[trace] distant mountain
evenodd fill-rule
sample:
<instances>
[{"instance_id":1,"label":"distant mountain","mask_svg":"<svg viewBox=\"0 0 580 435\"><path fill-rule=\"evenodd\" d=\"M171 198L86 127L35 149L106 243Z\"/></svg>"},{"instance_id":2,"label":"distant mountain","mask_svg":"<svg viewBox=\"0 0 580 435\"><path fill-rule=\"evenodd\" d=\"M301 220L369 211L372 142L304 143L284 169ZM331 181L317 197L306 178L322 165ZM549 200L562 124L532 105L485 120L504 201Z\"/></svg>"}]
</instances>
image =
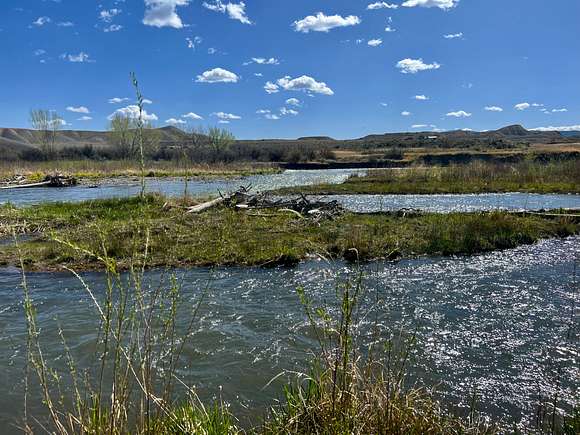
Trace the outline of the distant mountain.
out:
<instances>
[{"instance_id":1,"label":"distant mountain","mask_svg":"<svg viewBox=\"0 0 580 435\"><path fill-rule=\"evenodd\" d=\"M572 137L580 134L576 132L548 132L530 131L519 125L512 125L494 131L478 132L460 130L444 132L413 132L374 134L360 138L343 140L337 140L327 136L316 136L302 137L294 140L282 139L237 140L239 146L248 145L256 146L304 144L337 148L405 147L424 146L432 146L444 148L479 146L501 147L519 143L554 143L572 141ZM13 159L28 151L32 151L38 148L38 143L34 130L10 128L0 128L0 159ZM108 132L92 131L63 130L58 132L56 139L56 148L92 146L96 148L110 147ZM160 143L162 147L178 146L184 143L187 133L171 125L157 129L160 135Z\"/></svg>"},{"instance_id":2,"label":"distant mountain","mask_svg":"<svg viewBox=\"0 0 580 435\"><path fill-rule=\"evenodd\" d=\"M567 137L580 137L580 131L561 131L559 132L562 136Z\"/></svg>"}]
</instances>

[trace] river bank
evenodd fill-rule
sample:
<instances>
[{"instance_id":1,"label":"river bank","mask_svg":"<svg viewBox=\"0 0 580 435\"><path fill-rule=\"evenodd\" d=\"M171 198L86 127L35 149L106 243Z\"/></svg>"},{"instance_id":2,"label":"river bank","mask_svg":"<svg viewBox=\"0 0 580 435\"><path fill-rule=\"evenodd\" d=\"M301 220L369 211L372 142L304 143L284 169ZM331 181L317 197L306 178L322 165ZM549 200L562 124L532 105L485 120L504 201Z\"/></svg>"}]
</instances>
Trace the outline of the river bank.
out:
<instances>
[{"instance_id":1,"label":"river bank","mask_svg":"<svg viewBox=\"0 0 580 435\"><path fill-rule=\"evenodd\" d=\"M527 162L511 164L492 164L479 162L463 165L444 167L416 167L404 169L380 170L370 171L365 175L353 175L341 184L326 184L290 187L278 190L279 194L291 194L298 193L318 195L353 194L442 194L465 193L499 193L514 192L537 193L580 193L580 159L543 164Z\"/></svg>"},{"instance_id":2,"label":"river bank","mask_svg":"<svg viewBox=\"0 0 580 435\"><path fill-rule=\"evenodd\" d=\"M8 205L0 207L1 235L9 238L12 231L22 234L34 234L36 238L20 243L19 250L13 245L5 245L0 252L0 265L18 265L20 252L27 267L34 270L57 270L65 266L81 269L99 269L100 257L110 257L122 269L128 268L144 255L143 247L147 245L147 261L149 266L201 266L220 265L271 266L279 264L292 265L311 256L363 261L382 258L394 259L427 255L447 255L470 254L534 243L540 239L573 235L580 231L580 223L574 218L519 214L498 211L485 213L409 213L401 212L370 214L345 213L336 219L317 222L284 211L268 210L239 211L228 208L216 208L194 215L185 213L185 208L191 201L170 200L160 195L148 195L143 202L138 198L100 200L77 203L51 203L28 207L16 208Z\"/></svg>"}]
</instances>

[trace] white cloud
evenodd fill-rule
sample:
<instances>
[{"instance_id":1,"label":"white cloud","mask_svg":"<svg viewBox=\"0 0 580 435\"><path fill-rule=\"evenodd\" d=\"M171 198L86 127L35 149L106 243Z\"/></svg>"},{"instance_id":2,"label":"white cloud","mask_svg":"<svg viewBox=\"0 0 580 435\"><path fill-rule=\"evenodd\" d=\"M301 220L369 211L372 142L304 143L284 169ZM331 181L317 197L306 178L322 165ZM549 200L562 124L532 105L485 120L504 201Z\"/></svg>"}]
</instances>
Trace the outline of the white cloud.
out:
<instances>
[{"instance_id":1,"label":"white cloud","mask_svg":"<svg viewBox=\"0 0 580 435\"><path fill-rule=\"evenodd\" d=\"M415 95L413 98L416 100L424 101L429 100L429 97L428 97L424 95Z\"/></svg>"},{"instance_id":2,"label":"white cloud","mask_svg":"<svg viewBox=\"0 0 580 435\"><path fill-rule=\"evenodd\" d=\"M456 6L459 2L459 0L407 0L401 5L404 7L425 7L429 8L432 7L436 7L445 10L450 9Z\"/></svg>"},{"instance_id":3,"label":"white cloud","mask_svg":"<svg viewBox=\"0 0 580 435\"><path fill-rule=\"evenodd\" d=\"M46 50L42 49L38 49L33 52L34 56L40 56L46 54Z\"/></svg>"},{"instance_id":4,"label":"white cloud","mask_svg":"<svg viewBox=\"0 0 580 435\"><path fill-rule=\"evenodd\" d=\"M310 31L323 32L327 32L333 28L357 25L361 23L361 19L357 16L352 15L345 17L339 15L327 16L323 12L318 12L315 16L311 15L293 23L296 32L309 33Z\"/></svg>"},{"instance_id":5,"label":"white cloud","mask_svg":"<svg viewBox=\"0 0 580 435\"><path fill-rule=\"evenodd\" d=\"M271 111L267 109L260 109L256 111L256 114L266 114L271 113Z\"/></svg>"},{"instance_id":6,"label":"white cloud","mask_svg":"<svg viewBox=\"0 0 580 435\"><path fill-rule=\"evenodd\" d=\"M436 126L431 124L432 125L422 124L415 124L410 127L414 129L431 128L436 128Z\"/></svg>"},{"instance_id":7,"label":"white cloud","mask_svg":"<svg viewBox=\"0 0 580 435\"><path fill-rule=\"evenodd\" d=\"M264 115L265 118L271 120L278 120L281 118L278 115L269 113Z\"/></svg>"},{"instance_id":8,"label":"white cloud","mask_svg":"<svg viewBox=\"0 0 580 435\"><path fill-rule=\"evenodd\" d=\"M71 112L78 113L89 114L90 112L88 108L84 106L75 107L73 106L68 106L66 109L66 110Z\"/></svg>"},{"instance_id":9,"label":"white cloud","mask_svg":"<svg viewBox=\"0 0 580 435\"><path fill-rule=\"evenodd\" d=\"M245 6L246 6L244 2L237 3L230 3L224 4L221 0L217 0L212 4L205 2L204 1L203 6L210 10L222 13L226 13L232 19L237 20L244 24L253 24L247 16L245 10Z\"/></svg>"},{"instance_id":10,"label":"white cloud","mask_svg":"<svg viewBox=\"0 0 580 435\"><path fill-rule=\"evenodd\" d=\"M334 95L334 92L323 82L317 82L314 78L304 75L293 79L289 76L282 78L277 81L277 85L285 90L302 91L321 94L326 95Z\"/></svg>"},{"instance_id":11,"label":"white cloud","mask_svg":"<svg viewBox=\"0 0 580 435\"><path fill-rule=\"evenodd\" d=\"M404 116L410 116L411 114L412 113L408 111L405 111L401 112L401 115Z\"/></svg>"},{"instance_id":12,"label":"white cloud","mask_svg":"<svg viewBox=\"0 0 580 435\"><path fill-rule=\"evenodd\" d=\"M75 24L73 22L67 21L63 21L65 22L58 22L57 25L59 27L73 27Z\"/></svg>"},{"instance_id":13,"label":"white cloud","mask_svg":"<svg viewBox=\"0 0 580 435\"><path fill-rule=\"evenodd\" d=\"M370 4L367 6L367 10L390 9L395 9L399 8L397 4L390 4L386 2L377 2L375 3Z\"/></svg>"},{"instance_id":14,"label":"white cloud","mask_svg":"<svg viewBox=\"0 0 580 435\"><path fill-rule=\"evenodd\" d=\"M213 55L213 54L217 53L217 49L211 47L209 48L208 48L207 52L209 55Z\"/></svg>"},{"instance_id":15,"label":"white cloud","mask_svg":"<svg viewBox=\"0 0 580 435\"><path fill-rule=\"evenodd\" d=\"M187 47L191 49L195 50L196 46L202 43L203 39L199 36L196 36L193 38L186 37Z\"/></svg>"},{"instance_id":16,"label":"white cloud","mask_svg":"<svg viewBox=\"0 0 580 435\"><path fill-rule=\"evenodd\" d=\"M106 33L115 32L119 31L123 29L123 26L118 24L111 24L103 29L104 32Z\"/></svg>"},{"instance_id":17,"label":"white cloud","mask_svg":"<svg viewBox=\"0 0 580 435\"><path fill-rule=\"evenodd\" d=\"M295 110L282 107L280 110L280 114L286 116L286 115L290 115L295 116L299 114L299 112Z\"/></svg>"},{"instance_id":18,"label":"white cloud","mask_svg":"<svg viewBox=\"0 0 580 435\"><path fill-rule=\"evenodd\" d=\"M79 118L78 117L77 121L89 121L93 119L92 117L88 116L83 116Z\"/></svg>"},{"instance_id":19,"label":"white cloud","mask_svg":"<svg viewBox=\"0 0 580 435\"><path fill-rule=\"evenodd\" d=\"M498 106L487 106L483 109L486 111L495 112L503 112L503 108L502 108Z\"/></svg>"},{"instance_id":20,"label":"white cloud","mask_svg":"<svg viewBox=\"0 0 580 435\"><path fill-rule=\"evenodd\" d=\"M286 100L286 104L289 105L297 107L299 107L301 104L300 100L296 98L290 98Z\"/></svg>"},{"instance_id":21,"label":"white cloud","mask_svg":"<svg viewBox=\"0 0 580 435\"><path fill-rule=\"evenodd\" d=\"M450 112L445 115L448 117L464 118L473 116L472 115L472 114L462 110L458 110L460 111Z\"/></svg>"},{"instance_id":22,"label":"white cloud","mask_svg":"<svg viewBox=\"0 0 580 435\"><path fill-rule=\"evenodd\" d=\"M121 13L121 9L112 8L114 9L105 10L101 10L99 14L99 19L104 22L109 23L113 20L113 18Z\"/></svg>"},{"instance_id":23,"label":"white cloud","mask_svg":"<svg viewBox=\"0 0 580 435\"><path fill-rule=\"evenodd\" d=\"M269 81L264 85L264 90L269 94L278 93L279 91L279 86Z\"/></svg>"},{"instance_id":24,"label":"white cloud","mask_svg":"<svg viewBox=\"0 0 580 435\"><path fill-rule=\"evenodd\" d=\"M117 115L120 115L132 119L138 119L140 111L139 106L135 105L129 105L129 106L118 109L110 115L109 115L108 119L111 120ZM149 114L146 110L142 110L142 117L143 121L157 121L158 119L157 115L153 113Z\"/></svg>"},{"instance_id":25,"label":"white cloud","mask_svg":"<svg viewBox=\"0 0 580 435\"><path fill-rule=\"evenodd\" d=\"M42 17L38 17L32 24L39 27L43 26L51 22L51 18L46 16L40 16Z\"/></svg>"},{"instance_id":26,"label":"white cloud","mask_svg":"<svg viewBox=\"0 0 580 435\"><path fill-rule=\"evenodd\" d=\"M79 52L81 53L75 55L71 54L67 54L65 53L60 56L61 59L68 60L69 62L78 63L84 63L88 62L91 63L95 62L94 60L90 59L89 55L83 52Z\"/></svg>"},{"instance_id":27,"label":"white cloud","mask_svg":"<svg viewBox=\"0 0 580 435\"><path fill-rule=\"evenodd\" d=\"M557 113L568 112L568 109L566 108L562 108L558 109L552 109L551 112L553 113Z\"/></svg>"},{"instance_id":28,"label":"white cloud","mask_svg":"<svg viewBox=\"0 0 580 435\"><path fill-rule=\"evenodd\" d=\"M256 77L263 77L263 74L261 73L254 73L253 75Z\"/></svg>"},{"instance_id":29,"label":"white cloud","mask_svg":"<svg viewBox=\"0 0 580 435\"><path fill-rule=\"evenodd\" d=\"M402 60L397 63L396 67L400 69L402 73L407 74L414 74L421 71L431 70L435 69L439 69L441 65L435 62L431 64L424 63L422 59L412 59L408 58Z\"/></svg>"},{"instance_id":30,"label":"white cloud","mask_svg":"<svg viewBox=\"0 0 580 435\"><path fill-rule=\"evenodd\" d=\"M254 63L261 65L279 65L279 60L275 58L258 58L254 57L249 61L244 63L244 65L248 65Z\"/></svg>"},{"instance_id":31,"label":"white cloud","mask_svg":"<svg viewBox=\"0 0 580 435\"><path fill-rule=\"evenodd\" d=\"M146 25L160 28L163 27L170 27L179 29L184 27L182 20L176 12L176 8L179 6L187 6L190 0L145 0L145 7L146 5L145 15L142 22Z\"/></svg>"},{"instance_id":32,"label":"white cloud","mask_svg":"<svg viewBox=\"0 0 580 435\"><path fill-rule=\"evenodd\" d=\"M108 100L108 103L113 104L117 104L128 101L130 99L128 98L123 98L115 97Z\"/></svg>"},{"instance_id":33,"label":"white cloud","mask_svg":"<svg viewBox=\"0 0 580 435\"><path fill-rule=\"evenodd\" d=\"M532 103L532 107L544 107L544 104L536 103Z\"/></svg>"},{"instance_id":34,"label":"white cloud","mask_svg":"<svg viewBox=\"0 0 580 435\"><path fill-rule=\"evenodd\" d=\"M239 77L234 73L229 71L222 68L214 68L214 69L206 71L200 75L197 76L197 82L208 83L238 83Z\"/></svg>"},{"instance_id":35,"label":"white cloud","mask_svg":"<svg viewBox=\"0 0 580 435\"><path fill-rule=\"evenodd\" d=\"M531 106L529 103L525 102L524 103L520 103L515 105L514 108L517 110L522 111L527 109L531 107Z\"/></svg>"},{"instance_id":36,"label":"white cloud","mask_svg":"<svg viewBox=\"0 0 580 435\"><path fill-rule=\"evenodd\" d=\"M379 38L377 39L372 39L367 42L368 45L372 47L375 47L381 45L383 41L381 41L383 40Z\"/></svg>"},{"instance_id":37,"label":"white cloud","mask_svg":"<svg viewBox=\"0 0 580 435\"><path fill-rule=\"evenodd\" d=\"M203 117L193 112L190 112L181 116L184 118L195 120L203 120Z\"/></svg>"},{"instance_id":38,"label":"white cloud","mask_svg":"<svg viewBox=\"0 0 580 435\"><path fill-rule=\"evenodd\" d=\"M186 122L180 119L170 118L165 121L166 124L174 125L182 125L186 124Z\"/></svg>"},{"instance_id":39,"label":"white cloud","mask_svg":"<svg viewBox=\"0 0 580 435\"><path fill-rule=\"evenodd\" d=\"M382 102L379 104L383 107L388 107L388 103Z\"/></svg>"},{"instance_id":40,"label":"white cloud","mask_svg":"<svg viewBox=\"0 0 580 435\"><path fill-rule=\"evenodd\" d=\"M442 36L446 39L454 39L461 38L463 37L463 33L461 32L453 34L446 34Z\"/></svg>"},{"instance_id":41,"label":"white cloud","mask_svg":"<svg viewBox=\"0 0 580 435\"><path fill-rule=\"evenodd\" d=\"M215 116L221 120L228 120L226 121L233 120L237 120L242 119L241 116L239 116L234 114L222 112L216 112L212 113L212 116Z\"/></svg>"},{"instance_id":42,"label":"white cloud","mask_svg":"<svg viewBox=\"0 0 580 435\"><path fill-rule=\"evenodd\" d=\"M396 32L396 29L393 28L389 25L385 27L385 32L389 33L394 32Z\"/></svg>"},{"instance_id":43,"label":"white cloud","mask_svg":"<svg viewBox=\"0 0 580 435\"><path fill-rule=\"evenodd\" d=\"M562 126L556 127L552 126L546 127L539 127L530 129L528 130L535 131L580 131L580 125L572 125L570 126Z\"/></svg>"}]
</instances>

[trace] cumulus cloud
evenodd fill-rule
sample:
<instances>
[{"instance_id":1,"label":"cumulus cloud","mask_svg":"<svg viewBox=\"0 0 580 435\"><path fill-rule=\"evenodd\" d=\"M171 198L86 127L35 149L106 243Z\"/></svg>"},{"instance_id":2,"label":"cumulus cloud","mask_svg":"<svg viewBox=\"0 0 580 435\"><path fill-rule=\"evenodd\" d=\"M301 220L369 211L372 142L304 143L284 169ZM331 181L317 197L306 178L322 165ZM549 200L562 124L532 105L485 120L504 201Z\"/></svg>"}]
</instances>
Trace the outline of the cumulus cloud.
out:
<instances>
[{"instance_id":1,"label":"cumulus cloud","mask_svg":"<svg viewBox=\"0 0 580 435\"><path fill-rule=\"evenodd\" d=\"M487 106L483 109L486 111L495 112L503 112L503 108L502 108L498 106Z\"/></svg>"},{"instance_id":2,"label":"cumulus cloud","mask_svg":"<svg viewBox=\"0 0 580 435\"><path fill-rule=\"evenodd\" d=\"M269 94L278 93L279 91L279 86L269 81L264 85L264 90Z\"/></svg>"},{"instance_id":3,"label":"cumulus cloud","mask_svg":"<svg viewBox=\"0 0 580 435\"><path fill-rule=\"evenodd\" d=\"M206 83L236 83L239 81L239 77L234 73L229 71L222 68L214 68L214 69L206 71L200 75L197 76L197 82Z\"/></svg>"},{"instance_id":4,"label":"cumulus cloud","mask_svg":"<svg viewBox=\"0 0 580 435\"><path fill-rule=\"evenodd\" d=\"M108 100L108 103L113 104L117 104L125 102L129 100L129 98L125 98L115 97Z\"/></svg>"},{"instance_id":5,"label":"cumulus cloud","mask_svg":"<svg viewBox=\"0 0 580 435\"><path fill-rule=\"evenodd\" d=\"M552 109L551 112L553 113L557 113L568 112L568 109L566 108L562 108L558 109Z\"/></svg>"},{"instance_id":6,"label":"cumulus cloud","mask_svg":"<svg viewBox=\"0 0 580 435\"><path fill-rule=\"evenodd\" d=\"M460 111L450 112L445 115L448 117L464 118L471 117L472 115L472 114L462 110L458 110Z\"/></svg>"},{"instance_id":7,"label":"cumulus cloud","mask_svg":"<svg viewBox=\"0 0 580 435\"><path fill-rule=\"evenodd\" d=\"M236 115L234 114L222 112L215 112L211 115L217 117L218 119L228 121L233 120L237 120L242 119L241 116Z\"/></svg>"},{"instance_id":8,"label":"cumulus cloud","mask_svg":"<svg viewBox=\"0 0 580 435\"><path fill-rule=\"evenodd\" d=\"M88 116L83 116L79 118L78 117L77 121L89 121L93 119L92 117Z\"/></svg>"},{"instance_id":9,"label":"cumulus cloud","mask_svg":"<svg viewBox=\"0 0 580 435\"><path fill-rule=\"evenodd\" d=\"M84 106L75 107L73 106L68 106L66 109L66 110L71 112L78 113L89 114L90 112L88 108Z\"/></svg>"},{"instance_id":10,"label":"cumulus cloud","mask_svg":"<svg viewBox=\"0 0 580 435\"><path fill-rule=\"evenodd\" d=\"M271 111L267 109L260 109L256 111L256 114L266 114L271 113Z\"/></svg>"},{"instance_id":11,"label":"cumulus cloud","mask_svg":"<svg viewBox=\"0 0 580 435\"><path fill-rule=\"evenodd\" d=\"M401 115L404 116L410 116L411 114L412 113L408 111L405 111L401 112Z\"/></svg>"},{"instance_id":12,"label":"cumulus cloud","mask_svg":"<svg viewBox=\"0 0 580 435\"><path fill-rule=\"evenodd\" d=\"M428 97L424 95L415 95L413 98L416 100L424 101L429 100L429 97Z\"/></svg>"},{"instance_id":13,"label":"cumulus cloud","mask_svg":"<svg viewBox=\"0 0 580 435\"><path fill-rule=\"evenodd\" d=\"M254 57L249 61L245 62L244 65L249 65L253 63L261 65L279 65L279 60L275 58L271 57L272 58L260 58Z\"/></svg>"},{"instance_id":14,"label":"cumulus cloud","mask_svg":"<svg viewBox=\"0 0 580 435\"><path fill-rule=\"evenodd\" d=\"M283 107L280 110L280 114L286 116L286 115L290 115L295 116L299 114L299 112L293 109L290 109Z\"/></svg>"},{"instance_id":15,"label":"cumulus cloud","mask_svg":"<svg viewBox=\"0 0 580 435\"><path fill-rule=\"evenodd\" d=\"M309 33L310 31L323 32L327 32L334 28L352 26L357 25L361 23L361 19L357 16L352 15L344 17L338 15L326 16L323 12L318 12L315 16L311 15L306 17L301 20L295 21L293 24L295 31L305 33Z\"/></svg>"},{"instance_id":16,"label":"cumulus cloud","mask_svg":"<svg viewBox=\"0 0 580 435\"><path fill-rule=\"evenodd\" d=\"M38 17L32 24L38 27L40 27L51 22L51 18L46 16L40 16L42 17Z\"/></svg>"},{"instance_id":17,"label":"cumulus cloud","mask_svg":"<svg viewBox=\"0 0 580 435\"><path fill-rule=\"evenodd\" d=\"M280 118L281 117L275 114L268 113L264 115L265 118L271 120L279 120Z\"/></svg>"},{"instance_id":18,"label":"cumulus cloud","mask_svg":"<svg viewBox=\"0 0 580 435\"><path fill-rule=\"evenodd\" d=\"M561 126L557 127L553 126L546 127L542 127L532 128L528 130L535 131L580 131L580 125L572 125L568 126Z\"/></svg>"},{"instance_id":19,"label":"cumulus cloud","mask_svg":"<svg viewBox=\"0 0 580 435\"><path fill-rule=\"evenodd\" d=\"M400 69L402 73L407 74L415 74L421 71L439 69L441 65L435 62L431 64L424 63L421 58L417 59L412 59L408 58L402 60L397 63L396 67Z\"/></svg>"},{"instance_id":20,"label":"cumulus cloud","mask_svg":"<svg viewBox=\"0 0 580 435\"><path fill-rule=\"evenodd\" d=\"M131 105L118 109L107 117L111 120L118 115L132 119L138 119L140 112L139 106L135 105ZM153 121L157 121L158 119L157 115L153 113L149 114L146 110L142 110L142 120L148 122Z\"/></svg>"},{"instance_id":21,"label":"cumulus cloud","mask_svg":"<svg viewBox=\"0 0 580 435\"><path fill-rule=\"evenodd\" d=\"M84 63L88 62L91 63L95 62L94 60L90 59L89 55L81 51L80 53L76 54L69 54L65 53L60 56L61 59L66 60L73 63Z\"/></svg>"},{"instance_id":22,"label":"cumulus cloud","mask_svg":"<svg viewBox=\"0 0 580 435\"><path fill-rule=\"evenodd\" d=\"M454 39L461 38L463 37L463 33L461 32L453 34L446 34L442 36L446 39Z\"/></svg>"},{"instance_id":23,"label":"cumulus cloud","mask_svg":"<svg viewBox=\"0 0 580 435\"><path fill-rule=\"evenodd\" d=\"M170 118L165 121L166 124L169 124L174 126L177 125L182 125L186 124L186 121L180 120L182 119Z\"/></svg>"},{"instance_id":24,"label":"cumulus cloud","mask_svg":"<svg viewBox=\"0 0 580 435\"><path fill-rule=\"evenodd\" d=\"M210 3L204 2L203 5L206 8L213 11L226 14L232 19L239 21L244 24L253 24L247 16L245 10L245 6L246 6L244 2L237 3L224 3L220 0L216 0L214 3Z\"/></svg>"},{"instance_id":25,"label":"cumulus cloud","mask_svg":"<svg viewBox=\"0 0 580 435\"><path fill-rule=\"evenodd\" d=\"M386 2L375 2L377 3L372 3L367 6L367 10L390 9L397 9L399 5L395 4L390 4Z\"/></svg>"},{"instance_id":26,"label":"cumulus cloud","mask_svg":"<svg viewBox=\"0 0 580 435\"><path fill-rule=\"evenodd\" d=\"M190 0L145 0L145 15L142 22L146 25L160 28L163 27L170 27L179 29L184 27L182 20L176 12L176 8L179 6L187 6Z\"/></svg>"},{"instance_id":27,"label":"cumulus cloud","mask_svg":"<svg viewBox=\"0 0 580 435\"><path fill-rule=\"evenodd\" d=\"M426 8L436 7L441 9L446 10L450 9L456 6L459 2L459 0L407 0L401 5L404 7L428 7Z\"/></svg>"},{"instance_id":28,"label":"cumulus cloud","mask_svg":"<svg viewBox=\"0 0 580 435\"><path fill-rule=\"evenodd\" d=\"M106 33L115 32L119 31L123 29L123 26L118 24L111 24L103 29L104 32Z\"/></svg>"},{"instance_id":29,"label":"cumulus cloud","mask_svg":"<svg viewBox=\"0 0 580 435\"><path fill-rule=\"evenodd\" d=\"M293 79L289 76L282 78L277 81L277 86L285 90L290 91L302 91L312 93L317 93L325 95L335 95L331 88L328 87L326 83L322 82L317 82L314 78L304 75L301 76Z\"/></svg>"},{"instance_id":30,"label":"cumulus cloud","mask_svg":"<svg viewBox=\"0 0 580 435\"><path fill-rule=\"evenodd\" d=\"M377 39L372 39L367 42L368 45L372 47L375 47L381 45L383 41L381 41L383 40L379 38Z\"/></svg>"},{"instance_id":31,"label":"cumulus cloud","mask_svg":"<svg viewBox=\"0 0 580 435\"><path fill-rule=\"evenodd\" d=\"M116 8L112 8L114 9L102 10L100 11L99 15L99 19L104 22L109 23L113 20L113 18L121 13L121 10Z\"/></svg>"},{"instance_id":32,"label":"cumulus cloud","mask_svg":"<svg viewBox=\"0 0 580 435\"><path fill-rule=\"evenodd\" d=\"M389 33L394 32L397 30L393 28L389 25L385 27L385 32Z\"/></svg>"},{"instance_id":33,"label":"cumulus cloud","mask_svg":"<svg viewBox=\"0 0 580 435\"><path fill-rule=\"evenodd\" d=\"M193 120L203 120L203 117L193 112L189 112L189 113L182 115L182 118L185 118Z\"/></svg>"},{"instance_id":34,"label":"cumulus cloud","mask_svg":"<svg viewBox=\"0 0 580 435\"><path fill-rule=\"evenodd\" d=\"M295 98L290 98L286 100L286 104L289 105L293 106L298 107L301 105L301 101L299 99Z\"/></svg>"},{"instance_id":35,"label":"cumulus cloud","mask_svg":"<svg viewBox=\"0 0 580 435\"><path fill-rule=\"evenodd\" d=\"M529 103L525 102L517 104L513 107L517 110L522 111L527 109L531 107L531 106Z\"/></svg>"}]
</instances>

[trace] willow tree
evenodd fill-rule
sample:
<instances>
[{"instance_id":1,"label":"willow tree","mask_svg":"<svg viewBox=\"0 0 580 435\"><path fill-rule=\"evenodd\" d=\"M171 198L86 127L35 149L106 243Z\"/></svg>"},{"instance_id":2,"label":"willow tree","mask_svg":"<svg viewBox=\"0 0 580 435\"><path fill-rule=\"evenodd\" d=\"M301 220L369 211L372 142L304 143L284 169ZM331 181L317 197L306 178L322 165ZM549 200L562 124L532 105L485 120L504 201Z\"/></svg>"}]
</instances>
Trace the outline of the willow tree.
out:
<instances>
[{"instance_id":1,"label":"willow tree","mask_svg":"<svg viewBox=\"0 0 580 435\"><path fill-rule=\"evenodd\" d=\"M35 131L35 136L38 141L40 149L45 159L50 159L55 157L56 153L55 145L57 132L59 131L62 125L62 119L56 112L43 109L35 109L30 111L30 120L32 127Z\"/></svg>"}]
</instances>

